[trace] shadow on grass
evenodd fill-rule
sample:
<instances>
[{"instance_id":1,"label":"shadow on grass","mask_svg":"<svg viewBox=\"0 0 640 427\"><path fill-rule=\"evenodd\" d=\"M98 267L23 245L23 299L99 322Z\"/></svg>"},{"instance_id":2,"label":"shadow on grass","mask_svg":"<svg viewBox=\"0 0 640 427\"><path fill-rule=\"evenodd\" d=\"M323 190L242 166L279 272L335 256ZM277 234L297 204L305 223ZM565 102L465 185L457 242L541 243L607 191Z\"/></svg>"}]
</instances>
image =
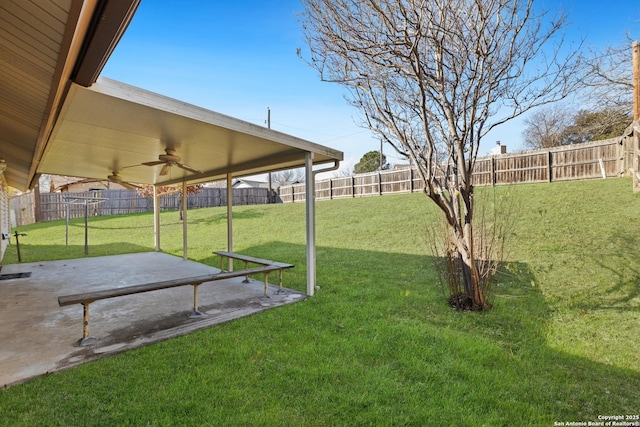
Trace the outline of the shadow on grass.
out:
<instances>
[{"instance_id":1,"label":"shadow on grass","mask_svg":"<svg viewBox=\"0 0 640 427\"><path fill-rule=\"evenodd\" d=\"M294 359L311 369L314 363L331 366L331 375L353 381L337 381L327 393L349 394L354 387L369 396L371 408L386 404L389 410L401 401L423 400L427 407L448 401L459 412L445 415L440 425L475 425L477 420L492 420L498 424L538 425L558 421L597 421L600 414L638 410L635 402L640 401L640 378L637 372L620 368L562 352L547 345L548 329L553 313L536 284L536 277L525 263L513 262L505 264L496 282L491 311L477 313L452 311L434 273L432 257L405 254L317 247L317 283L320 288L304 309L297 307L291 310L305 310L296 318L296 329L310 331L296 335L296 346L312 346L316 353L308 363L302 356ZM295 268L285 272L284 285L306 291L305 246L279 242L248 248L242 253L295 264ZM427 421L421 404L410 410L416 411L412 422ZM357 382L362 382L374 388L368 392ZM593 352L606 352L607 348L594 348ZM488 412L488 418L472 418ZM364 417L363 423L375 421Z\"/></svg>"},{"instance_id":2,"label":"shadow on grass","mask_svg":"<svg viewBox=\"0 0 640 427\"><path fill-rule=\"evenodd\" d=\"M225 223L227 219L226 211L222 212L217 212L211 215L209 210L209 216L202 218L193 218L195 215L189 212L189 223L195 225L211 225L216 224ZM264 212L256 210L239 210L233 211L233 221L239 220L259 218L265 216Z\"/></svg>"},{"instance_id":3,"label":"shadow on grass","mask_svg":"<svg viewBox=\"0 0 640 427\"><path fill-rule=\"evenodd\" d=\"M640 252L636 249L640 247L640 242L637 237L629 235L617 233L610 238L608 246L614 249L610 257L593 257L592 262L611 274L614 279L614 284L607 291L606 295L602 295L597 298L592 298L582 303L582 308L589 309L605 309L640 312L640 258Z\"/></svg>"}]
</instances>

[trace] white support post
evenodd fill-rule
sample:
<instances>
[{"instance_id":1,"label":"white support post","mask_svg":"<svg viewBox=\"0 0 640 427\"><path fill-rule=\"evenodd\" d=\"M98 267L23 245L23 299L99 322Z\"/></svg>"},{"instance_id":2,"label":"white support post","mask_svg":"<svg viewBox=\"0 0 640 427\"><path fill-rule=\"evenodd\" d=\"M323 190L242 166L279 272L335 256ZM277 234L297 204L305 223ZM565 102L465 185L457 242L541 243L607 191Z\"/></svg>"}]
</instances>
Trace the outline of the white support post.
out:
<instances>
[{"instance_id":1,"label":"white support post","mask_svg":"<svg viewBox=\"0 0 640 427\"><path fill-rule=\"evenodd\" d=\"M160 205L158 193L157 186L153 185L153 198L154 220L154 234L155 252L161 252L160 241Z\"/></svg>"},{"instance_id":2,"label":"white support post","mask_svg":"<svg viewBox=\"0 0 640 427\"><path fill-rule=\"evenodd\" d=\"M315 177L313 171L313 152L307 152L305 162L305 193L306 215L306 253L307 275L307 293L310 297L314 295L316 284L316 246L315 213Z\"/></svg>"},{"instance_id":3,"label":"white support post","mask_svg":"<svg viewBox=\"0 0 640 427\"><path fill-rule=\"evenodd\" d=\"M232 174L227 172L227 248L228 252L233 252L233 242L232 219L233 194L232 181ZM228 259L228 271L233 271L233 260L230 256Z\"/></svg>"},{"instance_id":4,"label":"white support post","mask_svg":"<svg viewBox=\"0 0 640 427\"><path fill-rule=\"evenodd\" d=\"M183 259L186 260L188 259L188 231L187 210L187 202L188 198L187 189L187 185L186 181L183 181L182 186L182 211L183 233Z\"/></svg>"}]
</instances>

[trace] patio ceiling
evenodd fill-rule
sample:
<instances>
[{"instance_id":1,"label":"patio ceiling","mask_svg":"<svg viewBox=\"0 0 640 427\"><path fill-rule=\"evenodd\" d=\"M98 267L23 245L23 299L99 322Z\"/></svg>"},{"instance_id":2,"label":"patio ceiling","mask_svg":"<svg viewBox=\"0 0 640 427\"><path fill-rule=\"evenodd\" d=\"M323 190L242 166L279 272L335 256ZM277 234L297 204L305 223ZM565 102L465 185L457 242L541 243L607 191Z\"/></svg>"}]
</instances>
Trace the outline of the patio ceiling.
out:
<instances>
[{"instance_id":1,"label":"patio ceiling","mask_svg":"<svg viewBox=\"0 0 640 427\"><path fill-rule=\"evenodd\" d=\"M159 185L170 185L185 181L194 183L225 179L228 173L238 176L254 175L271 171L304 166L306 153L312 152L314 164L341 161L343 156L342 152L157 94L105 78L99 79L89 88L73 84L66 99L37 169L38 173L75 176L88 178L105 179L116 170L125 182ZM181 158L180 162L202 172L197 174L174 165L166 175L160 175L162 165L146 166L141 163L156 161L167 148L175 150L175 154Z\"/></svg>"}]
</instances>

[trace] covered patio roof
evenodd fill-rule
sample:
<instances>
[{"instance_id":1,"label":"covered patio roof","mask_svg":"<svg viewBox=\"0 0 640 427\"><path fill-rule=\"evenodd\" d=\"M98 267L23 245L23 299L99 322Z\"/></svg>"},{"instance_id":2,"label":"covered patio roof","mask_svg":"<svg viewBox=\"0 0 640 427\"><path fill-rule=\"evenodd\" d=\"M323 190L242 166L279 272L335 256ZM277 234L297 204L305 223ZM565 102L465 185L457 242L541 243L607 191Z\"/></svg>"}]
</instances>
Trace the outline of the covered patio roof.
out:
<instances>
[{"instance_id":1,"label":"covered patio roof","mask_svg":"<svg viewBox=\"0 0 640 427\"><path fill-rule=\"evenodd\" d=\"M125 182L158 185L170 185L184 182L195 183L226 179L227 175L244 176L304 166L307 153L313 153L313 164L342 161L342 152L173 99L135 87L104 78L98 78L96 83L89 87L73 84L69 91L37 169L38 173L105 179L116 170ZM165 149L173 149L182 163L203 173L194 172L173 165L166 175L160 175L163 165L147 166L141 163L158 161L158 156L165 154Z\"/></svg>"}]
</instances>

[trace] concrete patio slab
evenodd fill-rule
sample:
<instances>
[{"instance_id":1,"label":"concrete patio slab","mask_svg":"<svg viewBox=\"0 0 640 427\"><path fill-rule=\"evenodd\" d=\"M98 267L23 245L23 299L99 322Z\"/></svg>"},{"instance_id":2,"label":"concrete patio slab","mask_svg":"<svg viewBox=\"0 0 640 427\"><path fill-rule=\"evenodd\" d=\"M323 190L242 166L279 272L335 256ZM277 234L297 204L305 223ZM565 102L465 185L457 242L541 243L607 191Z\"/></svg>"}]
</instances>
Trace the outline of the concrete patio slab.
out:
<instances>
[{"instance_id":1,"label":"concrete patio slab","mask_svg":"<svg viewBox=\"0 0 640 427\"><path fill-rule=\"evenodd\" d=\"M252 280L248 283L242 283L243 277L206 283L199 287L199 309L206 315L197 319L187 318L193 308L193 288L186 286L93 302L90 306L90 335L99 340L91 347L77 347L73 345L82 335L82 305L59 307L58 296L108 288L216 273L219 269L159 252L146 253L7 265L2 267L2 275L26 272L31 272L31 277L0 280L0 386L12 385L34 377L53 372L93 360L269 309L302 300L307 295L287 288L284 295L276 295L277 286L269 285L269 299L262 299L264 284L262 280Z\"/></svg>"}]
</instances>

